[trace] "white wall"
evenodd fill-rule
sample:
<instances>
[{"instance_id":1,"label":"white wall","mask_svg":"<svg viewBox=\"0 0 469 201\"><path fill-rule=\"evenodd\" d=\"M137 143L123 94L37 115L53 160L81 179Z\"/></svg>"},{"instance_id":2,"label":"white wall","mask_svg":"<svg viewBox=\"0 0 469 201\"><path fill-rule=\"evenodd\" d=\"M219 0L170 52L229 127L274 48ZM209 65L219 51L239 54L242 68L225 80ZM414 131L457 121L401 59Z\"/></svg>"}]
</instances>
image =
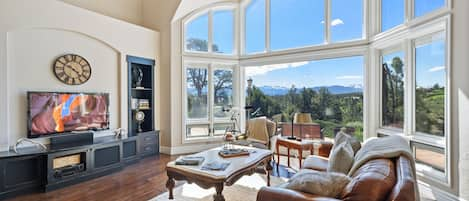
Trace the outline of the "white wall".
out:
<instances>
[{"instance_id":1,"label":"white wall","mask_svg":"<svg viewBox=\"0 0 469 201\"><path fill-rule=\"evenodd\" d=\"M453 139L452 141L454 157L452 158L454 169L460 171L455 176L454 181L457 189L459 183L459 196L465 200L469 200L469 148L468 144L469 140L469 125L468 121L469 117L469 40L469 25L468 21L469 17L469 1L461 0L453 0L453 13L452 46L452 83L453 87L452 92L453 93L452 102L454 108L453 112Z\"/></svg>"},{"instance_id":2,"label":"white wall","mask_svg":"<svg viewBox=\"0 0 469 201\"><path fill-rule=\"evenodd\" d=\"M55 0L43 0L39 1L23 0L1 0L0 6L0 149L4 150L11 145L20 137L26 137L25 108L25 91L34 90L63 91L103 91L111 93L111 128L127 127L127 65L125 55L131 55L156 59L159 45L159 33L148 29L105 16ZM52 63L55 58L63 53L77 53L89 60L93 69L92 77L86 84L74 87L64 85L57 81L52 73Z\"/></svg>"},{"instance_id":3,"label":"white wall","mask_svg":"<svg viewBox=\"0 0 469 201\"><path fill-rule=\"evenodd\" d=\"M119 115L120 113L120 89L119 91L120 55L116 50L101 42L79 33L61 30L47 29L38 29L34 28L13 31L8 33L7 50L8 54L7 59L9 62L9 94L10 112L8 113L10 137L14 140L25 136L27 132L26 124L27 120L27 104L26 91L54 91L77 92L105 92L110 94L110 128L116 128L120 127ZM86 59L90 64L92 69L92 74L89 80L85 84L78 86L72 86L64 84L55 77L51 68L55 58L66 53L72 53L80 55Z\"/></svg>"},{"instance_id":4,"label":"white wall","mask_svg":"<svg viewBox=\"0 0 469 201\"><path fill-rule=\"evenodd\" d=\"M159 72L160 78L157 82L160 87L160 100L159 98L160 105L159 112L160 116L159 120L160 126L160 141L161 147L167 147L171 146L171 113L170 109L171 105L170 94L172 86L170 83L170 64L171 46L170 41L172 37L170 30L172 17L181 0L173 0L169 1L165 0L143 0L144 10L143 8L144 20L144 26L155 30L159 30L161 42L159 47L161 50L159 60L160 65Z\"/></svg>"},{"instance_id":5,"label":"white wall","mask_svg":"<svg viewBox=\"0 0 469 201\"><path fill-rule=\"evenodd\" d=\"M139 25L143 25L143 7L142 0L59 0L82 8L83 8L106 15L111 17L129 22L135 24Z\"/></svg>"},{"instance_id":6,"label":"white wall","mask_svg":"<svg viewBox=\"0 0 469 201\"><path fill-rule=\"evenodd\" d=\"M239 2L242 0L181 0L181 2L178 7L176 11L172 20L173 22L180 19L184 17L188 14L200 8L207 7L205 6L216 4L214 3L227 2Z\"/></svg>"}]
</instances>

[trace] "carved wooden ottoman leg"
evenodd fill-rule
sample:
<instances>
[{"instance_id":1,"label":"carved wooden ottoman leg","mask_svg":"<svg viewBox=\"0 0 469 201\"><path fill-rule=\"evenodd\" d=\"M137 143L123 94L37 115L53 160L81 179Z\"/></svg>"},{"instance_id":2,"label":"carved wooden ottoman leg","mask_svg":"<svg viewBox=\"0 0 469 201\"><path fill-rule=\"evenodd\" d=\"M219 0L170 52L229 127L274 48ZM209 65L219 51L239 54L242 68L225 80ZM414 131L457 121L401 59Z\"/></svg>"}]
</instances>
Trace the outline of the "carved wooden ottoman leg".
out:
<instances>
[{"instance_id":1,"label":"carved wooden ottoman leg","mask_svg":"<svg viewBox=\"0 0 469 201\"><path fill-rule=\"evenodd\" d=\"M173 178L169 176L168 175L168 179L166 183L166 187L168 188L169 194L169 199L172 199L170 200L174 199L173 193L173 189L175 186L175 182Z\"/></svg>"},{"instance_id":2,"label":"carved wooden ottoman leg","mask_svg":"<svg viewBox=\"0 0 469 201\"><path fill-rule=\"evenodd\" d=\"M214 197L214 201L225 201L225 199L223 195L222 196L223 187L224 189L224 184L222 183L220 184L218 184L215 186L216 190L216 195L212 196Z\"/></svg>"}]
</instances>

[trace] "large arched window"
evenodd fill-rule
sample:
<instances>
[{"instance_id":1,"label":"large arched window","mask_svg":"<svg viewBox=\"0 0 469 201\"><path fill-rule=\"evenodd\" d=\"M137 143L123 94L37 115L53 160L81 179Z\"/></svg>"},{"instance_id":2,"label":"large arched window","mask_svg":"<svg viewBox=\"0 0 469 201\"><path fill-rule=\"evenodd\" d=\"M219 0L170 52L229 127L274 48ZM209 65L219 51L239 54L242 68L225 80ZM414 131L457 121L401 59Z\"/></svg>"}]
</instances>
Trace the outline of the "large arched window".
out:
<instances>
[{"instance_id":1,"label":"large arched window","mask_svg":"<svg viewBox=\"0 0 469 201\"><path fill-rule=\"evenodd\" d=\"M238 4L217 4L190 14L183 21L183 37L182 66L185 100L181 105L186 108L184 126L186 138L211 137L219 135L230 121L223 112L225 108L250 106L259 107L259 112L270 118L282 121L288 120L293 112L306 111L325 128L325 137L332 137L336 127L353 127L366 138L378 135L404 135L410 139L417 165L418 173L428 182L436 182L448 186L452 176L450 162L451 126L449 120L451 109L448 101L451 96L449 50L451 32L451 0L247 0L243 0ZM217 83L225 83L222 91ZM241 124L248 115L241 115Z\"/></svg>"}]
</instances>

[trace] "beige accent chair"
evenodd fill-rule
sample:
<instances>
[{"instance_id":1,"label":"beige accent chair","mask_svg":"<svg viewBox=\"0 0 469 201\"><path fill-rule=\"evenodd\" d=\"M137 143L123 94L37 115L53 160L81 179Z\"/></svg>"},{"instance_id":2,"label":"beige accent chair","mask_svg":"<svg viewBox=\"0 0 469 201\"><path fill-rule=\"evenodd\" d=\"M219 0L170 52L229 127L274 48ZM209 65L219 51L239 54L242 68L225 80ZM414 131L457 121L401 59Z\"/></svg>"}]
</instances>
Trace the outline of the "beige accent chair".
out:
<instances>
[{"instance_id":1,"label":"beige accent chair","mask_svg":"<svg viewBox=\"0 0 469 201\"><path fill-rule=\"evenodd\" d=\"M263 149L271 149L271 139L276 133L276 123L270 120L265 117L258 117L248 120L246 127L246 133L238 136L236 141L233 143L237 145L250 146Z\"/></svg>"}]
</instances>

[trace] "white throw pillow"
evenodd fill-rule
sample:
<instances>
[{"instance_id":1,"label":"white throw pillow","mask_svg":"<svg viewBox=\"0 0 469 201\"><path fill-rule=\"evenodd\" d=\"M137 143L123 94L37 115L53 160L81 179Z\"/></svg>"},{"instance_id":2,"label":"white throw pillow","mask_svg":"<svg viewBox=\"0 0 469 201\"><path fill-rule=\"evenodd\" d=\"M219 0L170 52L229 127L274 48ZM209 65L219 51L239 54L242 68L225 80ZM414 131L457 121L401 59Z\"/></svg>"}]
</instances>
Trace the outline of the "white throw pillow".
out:
<instances>
[{"instance_id":1,"label":"white throw pillow","mask_svg":"<svg viewBox=\"0 0 469 201\"><path fill-rule=\"evenodd\" d=\"M339 197L342 191L345 187L351 180L347 175L341 173L329 172L323 172L311 170L304 169L295 174L284 187L290 189L304 192L321 196L331 197L335 198Z\"/></svg>"},{"instance_id":2,"label":"white throw pillow","mask_svg":"<svg viewBox=\"0 0 469 201\"><path fill-rule=\"evenodd\" d=\"M359 141L354 137L350 136L350 135L345 133L341 131L337 133L335 138L334 140L336 144L340 144L345 141L351 142L350 143L350 144L354 152L354 156L361 148L361 144L360 141Z\"/></svg>"},{"instance_id":3,"label":"white throw pillow","mask_svg":"<svg viewBox=\"0 0 469 201\"><path fill-rule=\"evenodd\" d=\"M339 172L344 174L348 174L349 171L353 164L354 160L354 152L351 145L349 141L345 141L335 146L334 146L329 157L329 159L327 171L330 172Z\"/></svg>"}]
</instances>

